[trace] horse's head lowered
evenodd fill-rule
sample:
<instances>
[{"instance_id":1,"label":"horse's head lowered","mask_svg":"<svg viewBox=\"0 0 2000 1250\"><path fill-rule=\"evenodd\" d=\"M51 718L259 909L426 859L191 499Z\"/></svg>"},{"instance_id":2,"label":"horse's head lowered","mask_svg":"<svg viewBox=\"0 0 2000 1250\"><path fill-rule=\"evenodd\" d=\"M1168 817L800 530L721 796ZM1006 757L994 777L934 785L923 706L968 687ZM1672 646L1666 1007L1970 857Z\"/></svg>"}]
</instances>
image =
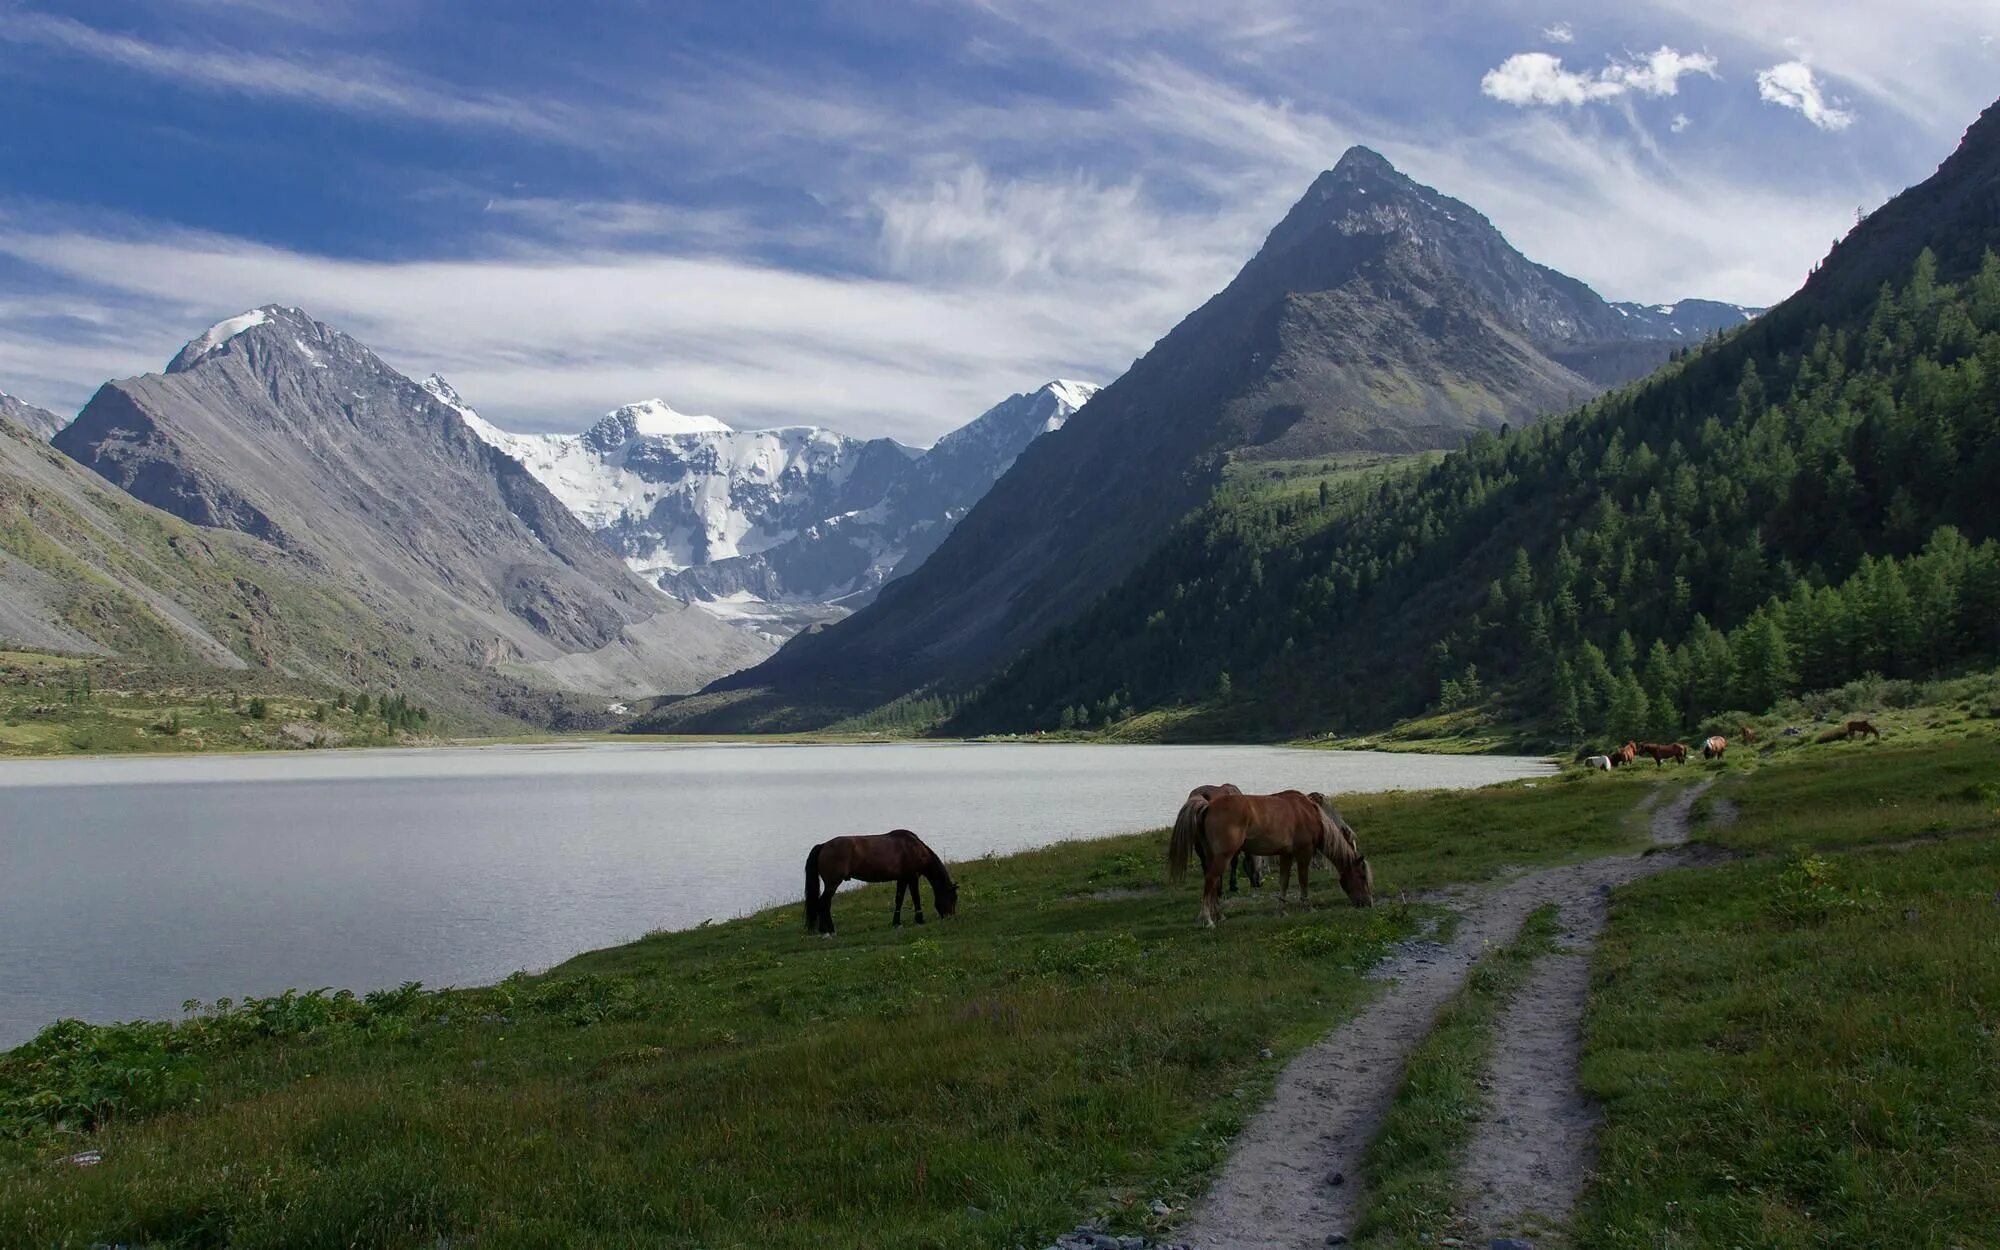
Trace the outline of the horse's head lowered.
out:
<instances>
[{"instance_id":1,"label":"horse's head lowered","mask_svg":"<svg viewBox=\"0 0 2000 1250\"><path fill-rule=\"evenodd\" d=\"M1320 809L1322 825L1315 849L1331 861L1339 874L1343 890L1356 907L1372 907L1372 870L1359 848L1355 833L1325 795L1316 792L1308 796Z\"/></svg>"},{"instance_id":2,"label":"horse's head lowered","mask_svg":"<svg viewBox=\"0 0 2000 1250\"><path fill-rule=\"evenodd\" d=\"M941 883L933 883L933 897L937 913L942 917L949 917L955 914L959 891L959 886L955 883L947 879Z\"/></svg>"}]
</instances>

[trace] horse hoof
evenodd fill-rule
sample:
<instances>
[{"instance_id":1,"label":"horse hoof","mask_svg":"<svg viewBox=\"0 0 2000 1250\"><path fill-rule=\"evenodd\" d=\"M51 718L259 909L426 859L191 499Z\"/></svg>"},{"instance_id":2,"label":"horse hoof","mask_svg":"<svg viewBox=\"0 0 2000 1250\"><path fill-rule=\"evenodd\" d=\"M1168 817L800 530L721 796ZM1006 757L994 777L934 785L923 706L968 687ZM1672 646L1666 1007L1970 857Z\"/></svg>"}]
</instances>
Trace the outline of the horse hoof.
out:
<instances>
[{"instance_id":1,"label":"horse hoof","mask_svg":"<svg viewBox=\"0 0 2000 1250\"><path fill-rule=\"evenodd\" d=\"M920 915L915 918L914 923L920 926L926 924L926 919Z\"/></svg>"},{"instance_id":2,"label":"horse hoof","mask_svg":"<svg viewBox=\"0 0 2000 1250\"><path fill-rule=\"evenodd\" d=\"M826 932L822 932L820 936L822 940L831 940L834 935L831 931Z\"/></svg>"}]
</instances>

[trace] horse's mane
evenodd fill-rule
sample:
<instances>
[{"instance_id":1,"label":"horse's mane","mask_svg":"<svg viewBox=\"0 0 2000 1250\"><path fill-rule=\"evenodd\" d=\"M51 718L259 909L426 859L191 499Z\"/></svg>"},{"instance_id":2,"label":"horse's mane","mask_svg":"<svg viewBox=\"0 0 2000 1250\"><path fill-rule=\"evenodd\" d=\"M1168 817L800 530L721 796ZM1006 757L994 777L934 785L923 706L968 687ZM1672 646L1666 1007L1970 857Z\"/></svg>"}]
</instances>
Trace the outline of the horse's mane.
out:
<instances>
[{"instance_id":1,"label":"horse's mane","mask_svg":"<svg viewBox=\"0 0 2000 1250\"><path fill-rule=\"evenodd\" d=\"M956 888L940 856L912 832L907 835L923 851L923 863L920 870L935 889L946 889L951 890Z\"/></svg>"},{"instance_id":2,"label":"horse's mane","mask_svg":"<svg viewBox=\"0 0 2000 1250\"><path fill-rule=\"evenodd\" d=\"M1337 866L1344 867L1349 866L1362 858L1355 833L1346 823L1340 813L1323 802L1315 803L1319 811L1329 844L1335 849L1328 856Z\"/></svg>"}]
</instances>

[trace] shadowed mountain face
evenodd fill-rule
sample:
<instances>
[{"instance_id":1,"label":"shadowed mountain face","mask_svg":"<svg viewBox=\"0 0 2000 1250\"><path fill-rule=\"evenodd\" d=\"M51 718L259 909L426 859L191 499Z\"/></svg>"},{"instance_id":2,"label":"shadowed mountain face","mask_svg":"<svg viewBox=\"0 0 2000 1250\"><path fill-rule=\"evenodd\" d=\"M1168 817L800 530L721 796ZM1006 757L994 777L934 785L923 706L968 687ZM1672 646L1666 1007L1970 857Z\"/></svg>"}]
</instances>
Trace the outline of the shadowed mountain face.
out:
<instances>
[{"instance_id":1,"label":"shadowed mountain face","mask_svg":"<svg viewBox=\"0 0 2000 1250\"><path fill-rule=\"evenodd\" d=\"M767 686L820 698L845 689L857 703L886 697L937 679L975 680L1077 613L1147 553L1172 523L1209 496L1228 457L1279 458L1362 450L1401 451L1453 446L1470 431L1535 420L1653 369L1721 307L1691 300L1676 306L1613 307L1580 282L1523 258L1476 210L1405 178L1378 154L1357 147L1315 182L1230 285L1194 312L1056 433L1034 442L921 569L885 587L875 603L848 620L796 639L763 666L720 682L723 688Z\"/></svg>"},{"instance_id":2,"label":"shadowed mountain face","mask_svg":"<svg viewBox=\"0 0 2000 1250\"><path fill-rule=\"evenodd\" d=\"M518 676L538 684L591 693L628 694L686 689L759 658L760 643L645 586L517 461L481 440L457 414L349 337L288 308L266 307L221 323L183 349L164 373L108 383L55 441L57 447L134 496L200 526L236 530L263 540L402 625L420 654Z\"/></svg>"},{"instance_id":3,"label":"shadowed mountain face","mask_svg":"<svg viewBox=\"0 0 2000 1250\"><path fill-rule=\"evenodd\" d=\"M41 439L46 440L51 438L63 427L64 419L53 413L22 401L13 396L0 392L0 418L10 421Z\"/></svg>"}]
</instances>

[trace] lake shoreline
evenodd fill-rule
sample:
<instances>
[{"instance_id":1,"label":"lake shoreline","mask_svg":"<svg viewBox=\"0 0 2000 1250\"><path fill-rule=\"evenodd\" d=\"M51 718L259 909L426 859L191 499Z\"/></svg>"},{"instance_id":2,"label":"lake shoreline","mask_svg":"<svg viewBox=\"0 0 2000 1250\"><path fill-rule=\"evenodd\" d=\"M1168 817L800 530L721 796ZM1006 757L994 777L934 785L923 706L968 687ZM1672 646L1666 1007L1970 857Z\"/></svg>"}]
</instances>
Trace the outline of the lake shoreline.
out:
<instances>
[{"instance_id":1,"label":"lake shoreline","mask_svg":"<svg viewBox=\"0 0 2000 1250\"><path fill-rule=\"evenodd\" d=\"M120 1019L169 1017L183 1000L277 993L293 985L376 989L406 981L481 985L652 931L684 929L796 899L805 850L829 836L912 827L952 863L1164 826L1192 785L1230 779L1250 790L1318 789L1337 794L1463 788L1553 772L1545 761L1518 757L1417 757L1276 747L936 741L825 744L625 740L288 753L19 760L0 766L0 798L11 818L0 832L0 857L16 870L0 886L0 1044L23 1037L53 1018Z\"/></svg>"}]
</instances>

